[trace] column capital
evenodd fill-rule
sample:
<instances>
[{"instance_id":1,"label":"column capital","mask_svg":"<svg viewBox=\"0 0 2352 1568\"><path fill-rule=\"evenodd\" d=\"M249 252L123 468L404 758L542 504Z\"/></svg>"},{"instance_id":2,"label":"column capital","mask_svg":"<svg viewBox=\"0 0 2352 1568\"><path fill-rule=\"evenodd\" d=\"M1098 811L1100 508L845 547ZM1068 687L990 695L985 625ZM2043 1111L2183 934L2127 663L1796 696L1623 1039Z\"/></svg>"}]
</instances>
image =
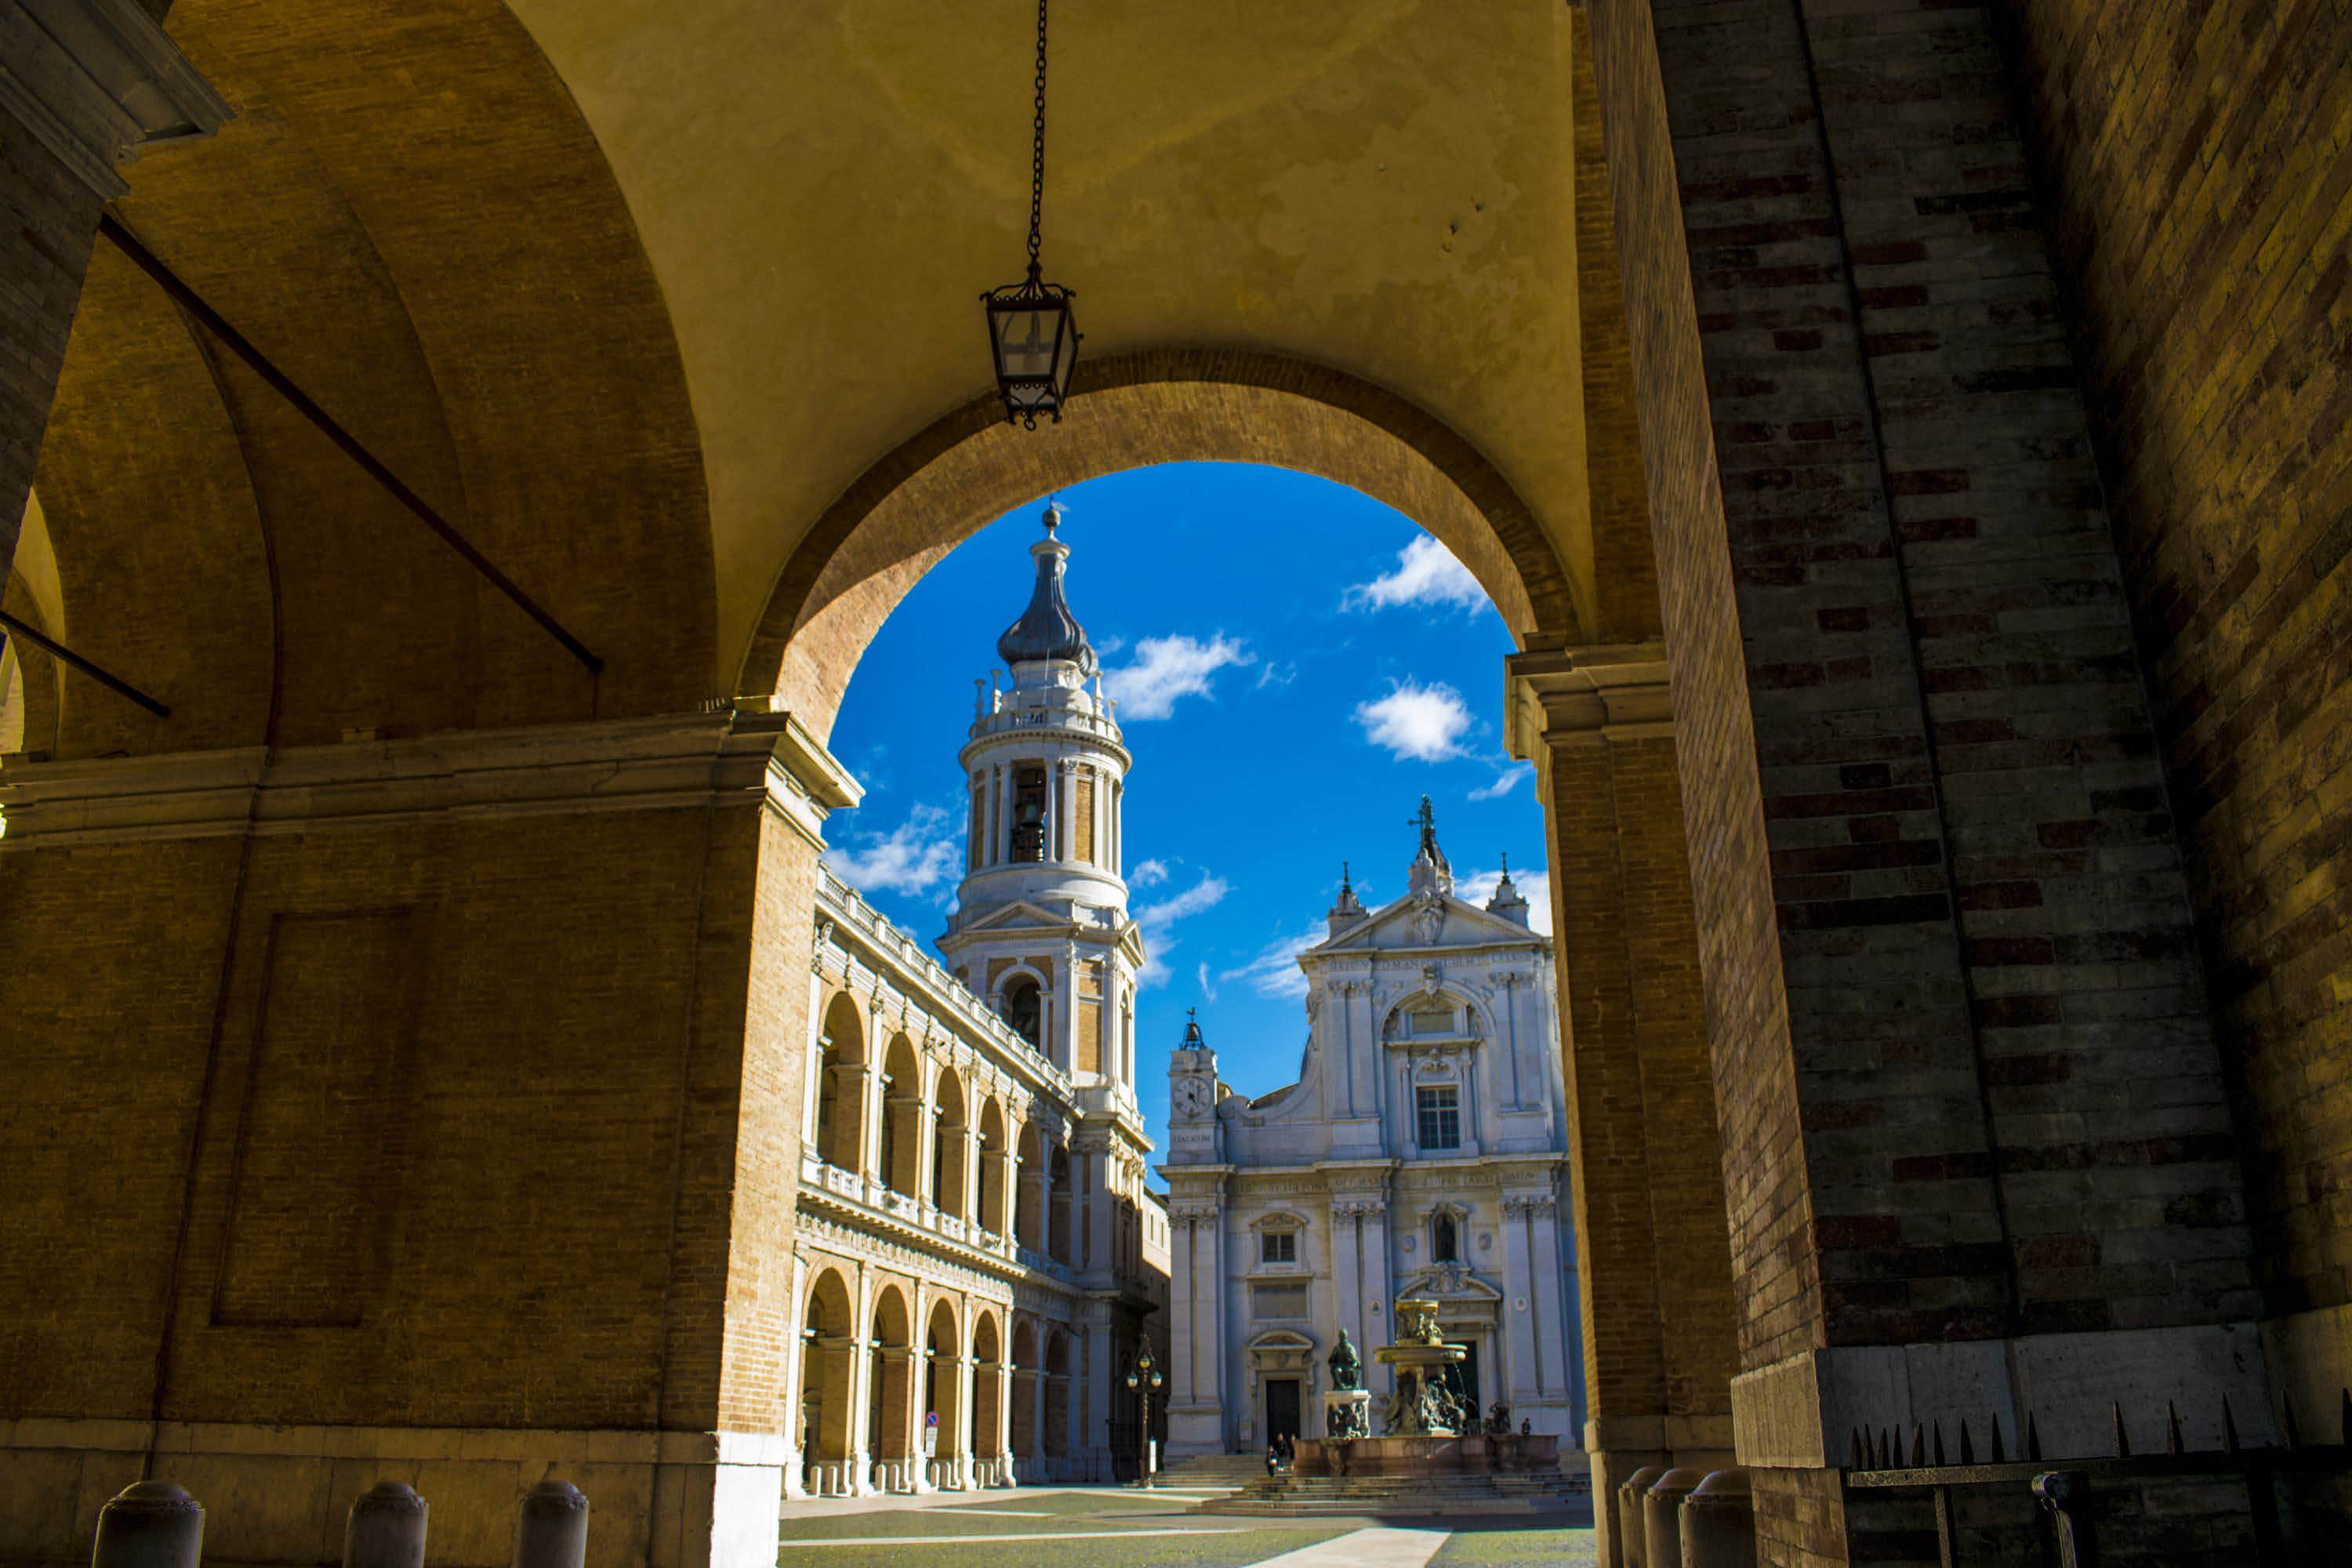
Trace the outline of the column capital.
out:
<instances>
[{"instance_id":1,"label":"column capital","mask_svg":"<svg viewBox=\"0 0 2352 1568\"><path fill-rule=\"evenodd\" d=\"M1671 735L1672 706L1665 654L1661 642L1530 649L1506 658L1506 748L1515 759L1536 761L1539 739L1556 745L1577 739L1642 739Z\"/></svg>"},{"instance_id":2,"label":"column capital","mask_svg":"<svg viewBox=\"0 0 2352 1568\"><path fill-rule=\"evenodd\" d=\"M102 199L112 200L129 190L114 166L141 145L209 135L233 117L233 111L136 0L0 0L0 110Z\"/></svg>"}]
</instances>

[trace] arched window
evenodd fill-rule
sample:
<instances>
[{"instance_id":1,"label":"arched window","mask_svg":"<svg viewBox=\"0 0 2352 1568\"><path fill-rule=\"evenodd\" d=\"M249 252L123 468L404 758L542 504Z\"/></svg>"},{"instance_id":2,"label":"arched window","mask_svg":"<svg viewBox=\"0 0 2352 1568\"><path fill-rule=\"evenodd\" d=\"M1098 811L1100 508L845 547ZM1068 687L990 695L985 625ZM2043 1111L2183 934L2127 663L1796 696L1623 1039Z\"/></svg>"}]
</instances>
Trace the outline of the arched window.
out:
<instances>
[{"instance_id":1,"label":"arched window","mask_svg":"<svg viewBox=\"0 0 2352 1568\"><path fill-rule=\"evenodd\" d=\"M1441 1214L1434 1219L1432 1229L1432 1258L1437 1262L1457 1261L1459 1255L1458 1230L1453 1215Z\"/></svg>"},{"instance_id":2,"label":"arched window","mask_svg":"<svg viewBox=\"0 0 2352 1568\"><path fill-rule=\"evenodd\" d=\"M1008 984L1003 994L1003 1015L1008 1025L1034 1048L1042 1048L1042 995L1036 982L1026 976L1019 976Z\"/></svg>"}]
</instances>

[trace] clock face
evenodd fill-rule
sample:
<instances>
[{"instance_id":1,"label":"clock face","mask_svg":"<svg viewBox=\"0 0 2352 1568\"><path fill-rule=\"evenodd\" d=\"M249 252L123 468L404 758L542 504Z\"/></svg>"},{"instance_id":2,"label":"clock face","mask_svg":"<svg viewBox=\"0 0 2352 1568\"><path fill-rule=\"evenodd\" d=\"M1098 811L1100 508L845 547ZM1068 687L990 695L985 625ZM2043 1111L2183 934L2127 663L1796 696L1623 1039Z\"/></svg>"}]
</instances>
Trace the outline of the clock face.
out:
<instances>
[{"instance_id":1,"label":"clock face","mask_svg":"<svg viewBox=\"0 0 2352 1568\"><path fill-rule=\"evenodd\" d=\"M1184 1113L1197 1113L1203 1109L1206 1097L1206 1087L1197 1079L1188 1079L1181 1081L1177 1088L1176 1096L1178 1109Z\"/></svg>"}]
</instances>

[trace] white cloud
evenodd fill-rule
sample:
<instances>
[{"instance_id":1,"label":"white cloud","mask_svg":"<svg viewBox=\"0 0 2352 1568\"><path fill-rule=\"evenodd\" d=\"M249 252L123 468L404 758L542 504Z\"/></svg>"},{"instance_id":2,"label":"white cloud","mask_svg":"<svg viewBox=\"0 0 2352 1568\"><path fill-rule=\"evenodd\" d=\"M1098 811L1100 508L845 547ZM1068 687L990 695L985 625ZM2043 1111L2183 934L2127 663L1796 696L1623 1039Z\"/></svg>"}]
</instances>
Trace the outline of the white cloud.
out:
<instances>
[{"instance_id":1,"label":"white cloud","mask_svg":"<svg viewBox=\"0 0 2352 1568\"><path fill-rule=\"evenodd\" d=\"M1127 645L1126 637L1118 636L1109 636L1093 641L1098 658L1108 658L1123 650Z\"/></svg>"},{"instance_id":2,"label":"white cloud","mask_svg":"<svg viewBox=\"0 0 2352 1568\"><path fill-rule=\"evenodd\" d=\"M1171 972L1164 955L1176 945L1173 942L1161 944L1155 950L1148 952L1146 959L1137 976L1139 991L1150 989L1167 984L1171 977Z\"/></svg>"},{"instance_id":3,"label":"white cloud","mask_svg":"<svg viewBox=\"0 0 2352 1568\"><path fill-rule=\"evenodd\" d=\"M1476 608L1488 605L1487 595L1473 575L1439 541L1426 534L1419 534L1400 552L1396 569L1368 583L1350 586L1343 597L1343 607L1378 609L1413 604Z\"/></svg>"},{"instance_id":4,"label":"white cloud","mask_svg":"<svg viewBox=\"0 0 2352 1568\"><path fill-rule=\"evenodd\" d=\"M1119 704L1118 716L1122 721L1145 721L1169 718L1175 702L1182 697L1209 694L1212 676L1223 668L1255 662L1244 644L1217 633L1206 641L1184 635L1140 639L1132 663L1103 672L1106 690Z\"/></svg>"},{"instance_id":5,"label":"white cloud","mask_svg":"<svg viewBox=\"0 0 2352 1568\"><path fill-rule=\"evenodd\" d=\"M1551 933L1551 908L1549 896L1548 872L1513 871L1512 879L1520 897L1529 903L1528 912L1531 930L1547 936ZM1454 895L1460 899L1482 907L1492 898L1500 881L1499 869L1455 876Z\"/></svg>"},{"instance_id":6,"label":"white cloud","mask_svg":"<svg viewBox=\"0 0 2352 1568\"><path fill-rule=\"evenodd\" d=\"M1501 798L1510 794L1521 783L1532 776L1534 771L1532 763L1519 763L1505 767L1492 784L1469 791L1467 798L1481 801Z\"/></svg>"},{"instance_id":7,"label":"white cloud","mask_svg":"<svg viewBox=\"0 0 2352 1568\"><path fill-rule=\"evenodd\" d=\"M1270 687L1277 689L1290 685L1297 678L1298 670L1296 662L1269 661L1262 669L1255 687L1260 690Z\"/></svg>"},{"instance_id":8,"label":"white cloud","mask_svg":"<svg viewBox=\"0 0 2352 1568\"><path fill-rule=\"evenodd\" d=\"M907 821L887 834L872 832L857 834L857 847L827 849L824 859L836 874L862 892L920 893L949 879L959 870L963 853L951 826L950 813L940 806L919 805L912 808Z\"/></svg>"},{"instance_id":9,"label":"white cloud","mask_svg":"<svg viewBox=\"0 0 2352 1568\"><path fill-rule=\"evenodd\" d=\"M1130 869L1126 879L1132 888L1148 888L1165 881L1171 873L1167 863L1155 858L1144 860Z\"/></svg>"},{"instance_id":10,"label":"white cloud","mask_svg":"<svg viewBox=\"0 0 2352 1568\"><path fill-rule=\"evenodd\" d=\"M1196 984L1198 991L1204 1001L1213 1004L1217 998L1217 990L1212 980L1209 965L1204 961L1198 965L1196 972Z\"/></svg>"},{"instance_id":11,"label":"white cloud","mask_svg":"<svg viewBox=\"0 0 2352 1568\"><path fill-rule=\"evenodd\" d=\"M1358 705L1354 715L1370 742L1387 749L1399 758L1427 762L1444 761L1460 754L1458 740L1473 724L1472 715L1457 691L1444 683L1423 685L1409 680L1399 684L1385 697Z\"/></svg>"},{"instance_id":12,"label":"white cloud","mask_svg":"<svg viewBox=\"0 0 2352 1568\"><path fill-rule=\"evenodd\" d=\"M1299 933L1276 940L1246 963L1221 973L1219 979L1244 981L1258 994L1268 997L1303 997L1308 989L1306 975L1296 961L1299 953L1327 939L1328 932L1326 923L1318 921Z\"/></svg>"},{"instance_id":13,"label":"white cloud","mask_svg":"<svg viewBox=\"0 0 2352 1568\"><path fill-rule=\"evenodd\" d=\"M1215 907L1229 890L1229 884L1221 878L1205 875L1193 887L1136 910L1134 918L1150 931Z\"/></svg>"}]
</instances>

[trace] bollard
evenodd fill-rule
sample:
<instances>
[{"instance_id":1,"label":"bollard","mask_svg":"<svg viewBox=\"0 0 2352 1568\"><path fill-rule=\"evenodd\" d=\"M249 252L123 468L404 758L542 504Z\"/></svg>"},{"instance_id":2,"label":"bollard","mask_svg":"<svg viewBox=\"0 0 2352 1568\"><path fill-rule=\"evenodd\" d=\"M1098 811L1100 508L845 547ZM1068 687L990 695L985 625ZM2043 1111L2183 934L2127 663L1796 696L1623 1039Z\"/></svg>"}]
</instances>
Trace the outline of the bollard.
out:
<instances>
[{"instance_id":1,"label":"bollard","mask_svg":"<svg viewBox=\"0 0 2352 1568\"><path fill-rule=\"evenodd\" d=\"M1617 1546L1612 1554L1620 1568L1649 1568L1644 1547L1644 1525L1643 1498L1651 1485L1666 1471L1664 1467L1650 1464L1635 1470L1618 1487L1616 1499Z\"/></svg>"},{"instance_id":2,"label":"bollard","mask_svg":"<svg viewBox=\"0 0 2352 1568\"><path fill-rule=\"evenodd\" d=\"M1643 1535L1647 1568L1681 1568L1683 1558L1680 1538L1679 1509L1684 1499L1692 1493L1704 1479L1704 1472L1677 1467L1663 1473L1641 1500L1644 1521Z\"/></svg>"},{"instance_id":3,"label":"bollard","mask_svg":"<svg viewBox=\"0 0 2352 1568\"><path fill-rule=\"evenodd\" d=\"M1757 1561L1752 1493L1748 1474L1744 1468L1733 1467L1709 1473L1680 1505L1681 1568L1756 1568Z\"/></svg>"},{"instance_id":4,"label":"bollard","mask_svg":"<svg viewBox=\"0 0 2352 1568\"><path fill-rule=\"evenodd\" d=\"M513 1568L583 1568L589 1517L589 1500L570 1482L549 1479L541 1481L523 1500L518 1517Z\"/></svg>"},{"instance_id":5,"label":"bollard","mask_svg":"<svg viewBox=\"0 0 2352 1568\"><path fill-rule=\"evenodd\" d=\"M204 1508L174 1483L152 1479L131 1483L100 1510L91 1568L198 1568L201 1557Z\"/></svg>"},{"instance_id":6,"label":"bollard","mask_svg":"<svg viewBox=\"0 0 2352 1568\"><path fill-rule=\"evenodd\" d=\"M352 1503L348 1518L342 1568L421 1568L424 1563L428 1506L417 1493L401 1481L383 1479Z\"/></svg>"}]
</instances>

